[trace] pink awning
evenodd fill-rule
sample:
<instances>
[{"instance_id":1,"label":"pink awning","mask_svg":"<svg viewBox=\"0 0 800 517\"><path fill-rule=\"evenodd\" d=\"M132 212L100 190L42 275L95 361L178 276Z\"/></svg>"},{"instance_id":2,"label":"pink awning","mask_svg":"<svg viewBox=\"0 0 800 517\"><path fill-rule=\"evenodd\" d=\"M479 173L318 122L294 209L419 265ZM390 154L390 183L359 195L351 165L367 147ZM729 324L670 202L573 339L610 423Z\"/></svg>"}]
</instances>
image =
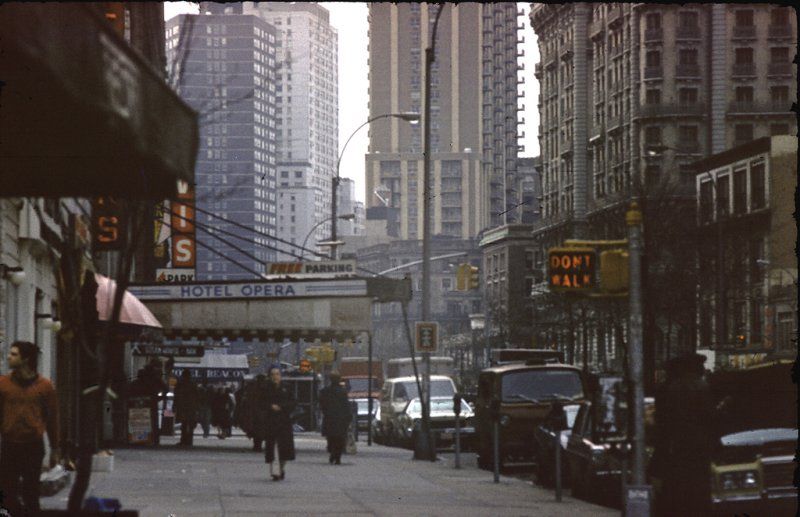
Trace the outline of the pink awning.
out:
<instances>
[{"instance_id":1,"label":"pink awning","mask_svg":"<svg viewBox=\"0 0 800 517\"><path fill-rule=\"evenodd\" d=\"M162 326L152 313L141 301L128 291L126 291L123 297L119 320L121 323L158 328L162 328ZM110 321L114 300L114 293L116 289L116 284L114 280L99 274L95 274L95 279L98 285L98 289L96 294L97 306L100 321Z\"/></svg>"}]
</instances>

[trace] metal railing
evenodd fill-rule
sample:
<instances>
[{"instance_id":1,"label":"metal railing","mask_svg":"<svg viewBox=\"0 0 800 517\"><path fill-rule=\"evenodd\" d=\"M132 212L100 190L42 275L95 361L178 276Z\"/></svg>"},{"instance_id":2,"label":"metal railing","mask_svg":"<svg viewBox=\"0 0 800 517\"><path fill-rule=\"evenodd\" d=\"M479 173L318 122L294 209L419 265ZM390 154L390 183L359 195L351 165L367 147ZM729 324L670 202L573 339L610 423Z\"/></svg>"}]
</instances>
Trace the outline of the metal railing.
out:
<instances>
[{"instance_id":1,"label":"metal railing","mask_svg":"<svg viewBox=\"0 0 800 517\"><path fill-rule=\"evenodd\" d=\"M676 67L676 77L700 77L700 67L695 64L678 64Z\"/></svg>"},{"instance_id":2,"label":"metal railing","mask_svg":"<svg viewBox=\"0 0 800 517\"><path fill-rule=\"evenodd\" d=\"M644 78L648 79L663 78L663 69L660 65L656 67L644 67Z\"/></svg>"},{"instance_id":3,"label":"metal railing","mask_svg":"<svg viewBox=\"0 0 800 517\"><path fill-rule=\"evenodd\" d=\"M693 40L701 38L700 30L698 26L680 26L676 28L676 39L680 40L691 39Z\"/></svg>"},{"instance_id":4,"label":"metal railing","mask_svg":"<svg viewBox=\"0 0 800 517\"><path fill-rule=\"evenodd\" d=\"M792 74L791 68L793 63L787 62L779 62L777 63L769 63L768 70L768 76L791 76Z\"/></svg>"},{"instance_id":5,"label":"metal railing","mask_svg":"<svg viewBox=\"0 0 800 517\"><path fill-rule=\"evenodd\" d=\"M756 70L755 63L735 63L733 66L733 76L756 76Z\"/></svg>"},{"instance_id":6,"label":"metal railing","mask_svg":"<svg viewBox=\"0 0 800 517\"><path fill-rule=\"evenodd\" d=\"M781 39L792 38L792 27L788 23L781 25L770 24L768 28L768 38L773 39Z\"/></svg>"},{"instance_id":7,"label":"metal railing","mask_svg":"<svg viewBox=\"0 0 800 517\"><path fill-rule=\"evenodd\" d=\"M663 39L663 30L660 26L659 28L651 28L645 30L645 35L644 39L646 42L655 41L659 41Z\"/></svg>"},{"instance_id":8,"label":"metal railing","mask_svg":"<svg viewBox=\"0 0 800 517\"><path fill-rule=\"evenodd\" d=\"M748 26L733 26L733 39L756 39L756 27L752 25Z\"/></svg>"}]
</instances>

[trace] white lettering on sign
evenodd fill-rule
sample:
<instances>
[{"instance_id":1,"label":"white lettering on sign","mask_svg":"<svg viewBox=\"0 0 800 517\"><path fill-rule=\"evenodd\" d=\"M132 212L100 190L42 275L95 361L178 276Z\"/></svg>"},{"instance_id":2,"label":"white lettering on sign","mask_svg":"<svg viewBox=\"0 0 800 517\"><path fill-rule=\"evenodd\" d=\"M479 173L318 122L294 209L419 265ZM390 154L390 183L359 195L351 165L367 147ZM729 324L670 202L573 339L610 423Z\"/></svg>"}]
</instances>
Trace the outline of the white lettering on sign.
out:
<instances>
[{"instance_id":1,"label":"white lettering on sign","mask_svg":"<svg viewBox=\"0 0 800 517\"><path fill-rule=\"evenodd\" d=\"M294 282L273 282L267 281L246 283L192 284L174 285L166 284L139 286L132 286L128 289L133 295L142 300L193 300L216 299L250 299L273 298L349 296L366 296L366 280L360 279Z\"/></svg>"}]
</instances>

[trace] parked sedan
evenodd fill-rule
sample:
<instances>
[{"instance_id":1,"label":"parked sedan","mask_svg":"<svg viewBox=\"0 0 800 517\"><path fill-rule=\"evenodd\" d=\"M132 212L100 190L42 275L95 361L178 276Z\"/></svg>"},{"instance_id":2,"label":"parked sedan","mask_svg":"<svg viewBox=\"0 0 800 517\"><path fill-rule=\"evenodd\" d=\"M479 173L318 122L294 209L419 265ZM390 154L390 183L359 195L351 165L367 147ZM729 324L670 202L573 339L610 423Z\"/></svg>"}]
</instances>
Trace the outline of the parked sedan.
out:
<instances>
[{"instance_id":1,"label":"parked sedan","mask_svg":"<svg viewBox=\"0 0 800 517\"><path fill-rule=\"evenodd\" d=\"M537 478L540 483L547 486L555 485L555 470L556 434L558 434L558 445L561 451L561 477L563 487L568 485L569 475L568 464L565 458L565 452L580 405L576 404L563 405L563 410L555 406L543 423L534 430L534 438L536 442L536 468Z\"/></svg>"},{"instance_id":2,"label":"parked sedan","mask_svg":"<svg viewBox=\"0 0 800 517\"><path fill-rule=\"evenodd\" d=\"M590 499L594 499L600 494L610 494L613 498L621 493L621 477L624 454L631 448L626 440L620 437L602 439L593 425L592 403L586 401L580 405L565 451L565 455L569 470L573 496ZM651 413L654 405L654 398L645 397L645 414ZM646 449L646 457L648 461L652 451L651 447Z\"/></svg>"},{"instance_id":3,"label":"parked sedan","mask_svg":"<svg viewBox=\"0 0 800 517\"><path fill-rule=\"evenodd\" d=\"M437 448L453 446L455 442L455 432L456 416L454 410L452 397L431 397L430 417L431 427ZM420 400L416 398L410 401L402 412L397 416L397 420L393 428L397 434L394 438L398 442L407 447L412 447L421 426L422 410ZM461 410L459 417L462 449L472 448L475 439L474 412L467 402L462 399Z\"/></svg>"}]
</instances>

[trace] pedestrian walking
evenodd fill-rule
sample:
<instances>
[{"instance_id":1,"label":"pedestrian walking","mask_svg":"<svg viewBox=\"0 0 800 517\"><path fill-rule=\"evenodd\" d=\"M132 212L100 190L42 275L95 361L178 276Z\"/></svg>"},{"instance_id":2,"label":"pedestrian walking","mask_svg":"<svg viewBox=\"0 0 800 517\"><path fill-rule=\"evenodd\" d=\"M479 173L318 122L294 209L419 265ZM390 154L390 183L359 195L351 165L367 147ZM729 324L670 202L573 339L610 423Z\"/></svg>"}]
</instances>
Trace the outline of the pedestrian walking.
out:
<instances>
[{"instance_id":1,"label":"pedestrian walking","mask_svg":"<svg viewBox=\"0 0 800 517\"><path fill-rule=\"evenodd\" d=\"M232 430L236 408L237 402L232 388L228 386L225 390L225 406L227 414L227 417L225 429L225 433L227 437L232 437Z\"/></svg>"},{"instance_id":2,"label":"pedestrian walking","mask_svg":"<svg viewBox=\"0 0 800 517\"><path fill-rule=\"evenodd\" d=\"M251 436L254 442L253 447L253 451L261 451L263 447L266 419L266 408L263 400L267 389L267 381L266 376L262 374L258 374L255 380L251 385L245 397L248 401L247 408L250 414L251 430Z\"/></svg>"},{"instance_id":3,"label":"pedestrian walking","mask_svg":"<svg viewBox=\"0 0 800 517\"><path fill-rule=\"evenodd\" d=\"M326 438L330 464L341 464L341 456L344 451L351 417L351 412L346 390L341 384L341 376L336 372L332 372L329 376L330 384L320 392L320 407L323 417L322 433Z\"/></svg>"},{"instance_id":4,"label":"pedestrian walking","mask_svg":"<svg viewBox=\"0 0 800 517\"><path fill-rule=\"evenodd\" d=\"M710 456L714 444L712 422L713 408L709 386L703 378L705 357L698 354L675 358L666 363L667 375L665 383L656 394L656 434L654 455L650 467L652 473L663 480L663 495L657 503L656 515L706 515L710 508Z\"/></svg>"},{"instance_id":5,"label":"pedestrian walking","mask_svg":"<svg viewBox=\"0 0 800 517\"><path fill-rule=\"evenodd\" d=\"M227 430L229 426L230 416L228 410L229 399L228 398L223 387L218 386L214 390L212 398L212 417L215 421L214 425L217 427L217 435L219 439L225 439L227 436Z\"/></svg>"},{"instance_id":6,"label":"pedestrian walking","mask_svg":"<svg viewBox=\"0 0 800 517\"><path fill-rule=\"evenodd\" d=\"M178 382L175 389L175 396L174 405L176 417L176 421L181 424L181 436L179 445L189 447L193 446L193 433L198 420L199 396L196 386L192 380L191 375L188 369L184 369Z\"/></svg>"},{"instance_id":7,"label":"pedestrian walking","mask_svg":"<svg viewBox=\"0 0 800 517\"><path fill-rule=\"evenodd\" d=\"M211 416L210 393L208 388L198 384L198 419L203 431L203 438L208 438L210 433L211 420Z\"/></svg>"},{"instance_id":8,"label":"pedestrian walking","mask_svg":"<svg viewBox=\"0 0 800 517\"><path fill-rule=\"evenodd\" d=\"M295 450L291 414L296 406L296 402L290 392L281 383L281 369L276 365L270 369L269 374L270 380L267 385L264 395L264 405L266 412L265 439L265 459L269 466L269 470L273 481L283 480L285 476L285 463L295 459ZM275 473L273 467L276 446L278 451L279 473Z\"/></svg>"},{"instance_id":9,"label":"pedestrian walking","mask_svg":"<svg viewBox=\"0 0 800 517\"><path fill-rule=\"evenodd\" d=\"M34 343L18 341L11 344L8 354L9 375L0 376L0 467L0 505L11 515L37 514L40 510L39 497L40 475L45 452L43 436L46 431L51 450L49 464L52 469L60 460L59 448L58 405L56 393L51 381L37 374L39 348Z\"/></svg>"}]
</instances>

